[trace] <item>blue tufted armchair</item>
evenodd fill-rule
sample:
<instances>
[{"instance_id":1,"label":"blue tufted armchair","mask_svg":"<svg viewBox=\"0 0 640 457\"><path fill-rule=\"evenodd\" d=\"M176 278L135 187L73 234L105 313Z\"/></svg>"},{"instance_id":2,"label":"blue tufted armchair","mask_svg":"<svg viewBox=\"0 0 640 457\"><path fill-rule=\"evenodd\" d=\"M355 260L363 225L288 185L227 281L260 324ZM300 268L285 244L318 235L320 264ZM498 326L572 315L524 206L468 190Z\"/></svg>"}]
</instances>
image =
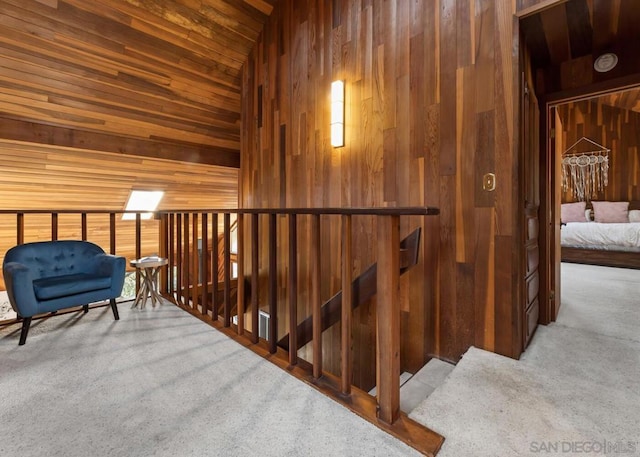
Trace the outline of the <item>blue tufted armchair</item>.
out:
<instances>
[{"instance_id":1,"label":"blue tufted armchair","mask_svg":"<svg viewBox=\"0 0 640 457\"><path fill-rule=\"evenodd\" d=\"M71 240L27 243L13 247L5 255L3 266L3 273L9 299L14 310L23 321L19 345L25 344L32 317L38 314L57 311L61 309L82 305L87 313L89 303L105 300L109 300L115 320L119 319L117 307L115 300L121 294L125 276L126 258L106 254L102 248L92 242Z\"/></svg>"}]
</instances>

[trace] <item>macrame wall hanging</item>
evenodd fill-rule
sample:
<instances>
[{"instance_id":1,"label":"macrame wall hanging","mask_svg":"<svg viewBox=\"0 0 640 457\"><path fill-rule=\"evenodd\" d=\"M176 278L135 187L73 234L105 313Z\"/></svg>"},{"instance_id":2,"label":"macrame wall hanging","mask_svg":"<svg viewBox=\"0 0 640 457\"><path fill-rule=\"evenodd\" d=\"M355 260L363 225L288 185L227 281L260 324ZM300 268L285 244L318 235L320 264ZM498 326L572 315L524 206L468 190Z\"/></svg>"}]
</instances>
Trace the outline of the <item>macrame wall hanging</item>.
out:
<instances>
[{"instance_id":1,"label":"macrame wall hanging","mask_svg":"<svg viewBox=\"0 0 640 457\"><path fill-rule=\"evenodd\" d=\"M562 153L562 188L564 192L570 191L572 196L579 201L588 201L592 198L596 198L598 192L603 190L608 184L609 156L610 149L603 146L585 137L583 137ZM577 146L582 143L589 146L586 151L578 151Z\"/></svg>"}]
</instances>

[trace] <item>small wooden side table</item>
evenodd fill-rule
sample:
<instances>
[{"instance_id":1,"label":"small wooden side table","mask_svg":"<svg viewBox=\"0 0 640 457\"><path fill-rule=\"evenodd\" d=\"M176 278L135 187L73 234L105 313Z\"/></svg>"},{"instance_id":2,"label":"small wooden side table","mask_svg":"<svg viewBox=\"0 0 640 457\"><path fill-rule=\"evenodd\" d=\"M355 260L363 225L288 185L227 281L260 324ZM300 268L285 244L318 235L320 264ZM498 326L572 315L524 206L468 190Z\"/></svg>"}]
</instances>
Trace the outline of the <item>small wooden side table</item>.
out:
<instances>
[{"instance_id":1,"label":"small wooden side table","mask_svg":"<svg viewBox=\"0 0 640 457\"><path fill-rule=\"evenodd\" d=\"M134 309L140 302L140 309L144 309L148 297L150 296L153 308L157 303L162 303L162 298L157 289L157 280L158 274L161 268L168 264L168 259L159 257L147 257L131 261L130 265L138 269L141 275L142 281L140 288L137 293L135 300L132 306Z\"/></svg>"}]
</instances>

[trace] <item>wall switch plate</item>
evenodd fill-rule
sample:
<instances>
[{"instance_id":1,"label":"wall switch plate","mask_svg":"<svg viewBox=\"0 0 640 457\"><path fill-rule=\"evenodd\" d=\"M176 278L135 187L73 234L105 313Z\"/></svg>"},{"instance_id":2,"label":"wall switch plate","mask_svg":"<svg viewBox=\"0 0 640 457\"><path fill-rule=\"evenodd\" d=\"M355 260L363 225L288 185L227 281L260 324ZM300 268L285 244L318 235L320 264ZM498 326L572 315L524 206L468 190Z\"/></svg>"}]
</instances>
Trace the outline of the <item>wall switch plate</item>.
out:
<instances>
[{"instance_id":1,"label":"wall switch plate","mask_svg":"<svg viewBox=\"0 0 640 457\"><path fill-rule=\"evenodd\" d=\"M494 173L488 173L483 176L483 190L490 192L495 190L496 184L496 177Z\"/></svg>"}]
</instances>

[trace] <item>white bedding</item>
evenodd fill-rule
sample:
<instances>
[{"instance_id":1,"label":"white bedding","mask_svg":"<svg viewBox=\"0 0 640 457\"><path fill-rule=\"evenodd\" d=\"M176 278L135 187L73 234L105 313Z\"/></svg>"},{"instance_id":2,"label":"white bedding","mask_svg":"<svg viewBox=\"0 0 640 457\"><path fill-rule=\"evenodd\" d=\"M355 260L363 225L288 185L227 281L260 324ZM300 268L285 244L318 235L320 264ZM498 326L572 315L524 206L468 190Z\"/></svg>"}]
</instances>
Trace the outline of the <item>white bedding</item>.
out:
<instances>
[{"instance_id":1,"label":"white bedding","mask_svg":"<svg viewBox=\"0 0 640 457\"><path fill-rule=\"evenodd\" d=\"M561 246L566 247L573 247L591 249L623 251L634 252L640 252L640 223L621 223L571 222L561 227Z\"/></svg>"}]
</instances>

